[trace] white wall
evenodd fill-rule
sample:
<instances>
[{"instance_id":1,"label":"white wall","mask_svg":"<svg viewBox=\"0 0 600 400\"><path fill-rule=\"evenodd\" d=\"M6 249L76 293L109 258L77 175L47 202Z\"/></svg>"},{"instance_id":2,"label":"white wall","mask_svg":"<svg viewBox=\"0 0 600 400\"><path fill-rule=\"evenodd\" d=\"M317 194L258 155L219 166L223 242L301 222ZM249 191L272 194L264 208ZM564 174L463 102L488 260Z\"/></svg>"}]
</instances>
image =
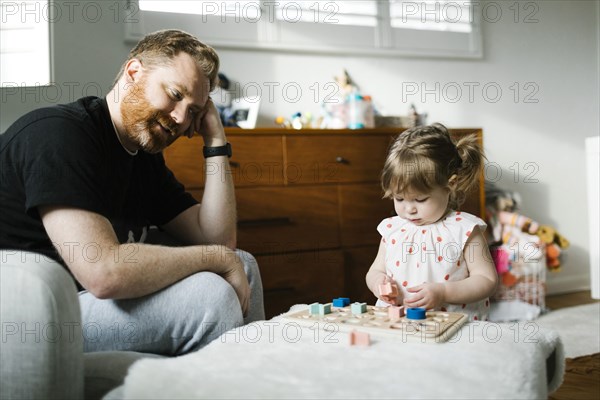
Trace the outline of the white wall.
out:
<instances>
[{"instance_id":1,"label":"white wall","mask_svg":"<svg viewBox=\"0 0 600 400\"><path fill-rule=\"evenodd\" d=\"M268 125L278 115L288 116L297 111L318 112L320 100L314 101L315 87L321 88L320 99L325 97L325 85L342 68L346 68L365 93L370 93L381 110L389 114L406 114L410 102L429 115L428 122L439 121L451 127L482 127L488 159L502 170L488 169L489 177L498 177L498 184L518 192L523 196L522 213L537 220L554 226L572 242L561 273L548 275L549 292L569 291L589 287L588 224L586 203L584 138L599 134L599 100L600 6L598 1L538 1L539 9L534 16L536 23L524 23L523 19L531 11L522 4L518 23L508 2L495 2L502 7L503 15L496 23L484 22L483 28L484 58L480 60L409 59L326 56L221 50L222 71L235 81L262 88L261 121ZM115 2L97 2L85 9L86 2L76 2L77 7L57 0L57 5L65 10L73 8L72 18L67 12L54 24L55 42L55 80L62 93L61 101L69 101L84 94L94 94L98 86L106 93L129 47L122 41L124 13L115 16ZM22 90L0 91L0 131L4 131L17 117L26 111L54 101L56 91L39 89L36 94ZM283 86L298 83L303 94L296 103L281 93ZM277 84L273 98L268 98L268 87ZM102 4L102 15L98 19L93 11ZM538 103L525 102L526 96L537 90L530 98ZM418 87L416 95L405 89ZM498 86L503 93L495 100ZM514 99L516 86L519 90L518 99ZM462 88L462 95L457 95L456 87ZM468 86L475 87L471 98ZM289 96L296 95L290 88Z\"/></svg>"}]
</instances>

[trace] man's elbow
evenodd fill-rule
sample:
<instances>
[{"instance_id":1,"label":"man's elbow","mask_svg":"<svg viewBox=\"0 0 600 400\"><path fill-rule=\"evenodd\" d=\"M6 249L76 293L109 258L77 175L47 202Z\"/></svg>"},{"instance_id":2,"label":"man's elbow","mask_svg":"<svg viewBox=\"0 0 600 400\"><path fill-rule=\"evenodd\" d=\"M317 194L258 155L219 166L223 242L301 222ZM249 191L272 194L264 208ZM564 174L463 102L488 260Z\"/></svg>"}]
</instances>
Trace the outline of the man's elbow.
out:
<instances>
[{"instance_id":1,"label":"man's elbow","mask_svg":"<svg viewBox=\"0 0 600 400\"><path fill-rule=\"evenodd\" d=\"M96 298L104 300L111 299L115 299L119 297L118 293L119 293L117 289L112 285L103 282L99 282L88 286L87 288L88 292L92 294Z\"/></svg>"},{"instance_id":2,"label":"man's elbow","mask_svg":"<svg viewBox=\"0 0 600 400\"><path fill-rule=\"evenodd\" d=\"M89 292L95 297L102 300L115 299L119 297L116 290L109 286L93 286L88 289L88 293Z\"/></svg>"},{"instance_id":3,"label":"man's elbow","mask_svg":"<svg viewBox=\"0 0 600 400\"><path fill-rule=\"evenodd\" d=\"M81 282L88 292L92 294L95 297L102 300L109 299L114 299L119 297L120 289L120 285L118 285L119 280L115 276L114 272L107 272L104 268L102 272L87 277L85 281Z\"/></svg>"}]
</instances>

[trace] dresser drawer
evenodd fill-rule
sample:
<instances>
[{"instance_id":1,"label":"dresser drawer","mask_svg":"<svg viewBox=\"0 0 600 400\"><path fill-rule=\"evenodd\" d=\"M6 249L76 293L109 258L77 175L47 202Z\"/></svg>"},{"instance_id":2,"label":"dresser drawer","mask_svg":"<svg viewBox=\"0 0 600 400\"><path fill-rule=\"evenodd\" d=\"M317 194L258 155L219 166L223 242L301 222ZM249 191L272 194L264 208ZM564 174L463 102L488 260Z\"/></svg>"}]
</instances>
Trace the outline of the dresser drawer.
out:
<instances>
[{"instance_id":1,"label":"dresser drawer","mask_svg":"<svg viewBox=\"0 0 600 400\"><path fill-rule=\"evenodd\" d=\"M372 136L329 135L317 136L287 136L286 141L287 161L286 165L287 179L288 184L309 183L364 182L378 181L385 159L387 150L391 140L391 136L384 135Z\"/></svg>"},{"instance_id":2,"label":"dresser drawer","mask_svg":"<svg viewBox=\"0 0 600 400\"><path fill-rule=\"evenodd\" d=\"M341 238L342 246L351 246L371 244L378 244L381 238L376 229L377 225L384 219L389 217L395 215L392 199L382 199L382 190L380 184L347 184L345 185L340 185L340 208L341 212L340 224Z\"/></svg>"},{"instance_id":3,"label":"dresser drawer","mask_svg":"<svg viewBox=\"0 0 600 400\"><path fill-rule=\"evenodd\" d=\"M263 185L283 185L283 151L282 136L267 136L263 137L249 136L232 136L227 139L231 143L233 155L230 160L230 172L236 187ZM191 139L181 138L167 148L164 152L166 162L170 169L175 171L177 179L189 189L196 189L204 186L205 176L205 166L202 154L203 142L202 138L196 136ZM224 174L224 171L219 171L209 169L208 173Z\"/></svg>"},{"instance_id":4,"label":"dresser drawer","mask_svg":"<svg viewBox=\"0 0 600 400\"><path fill-rule=\"evenodd\" d=\"M267 319L289 310L292 305L297 304L319 302L331 302L333 298L345 296L344 261L342 251L324 250L312 250L314 251L274 255L256 256L262 278L265 301L265 309Z\"/></svg>"},{"instance_id":5,"label":"dresser drawer","mask_svg":"<svg viewBox=\"0 0 600 400\"><path fill-rule=\"evenodd\" d=\"M345 273L345 286L347 289L347 295L351 298L351 302L366 302L369 304L374 304L376 300L375 296L369 289L366 284L366 275L376 257L379 246L370 246L350 248L344 250Z\"/></svg>"},{"instance_id":6,"label":"dresser drawer","mask_svg":"<svg viewBox=\"0 0 600 400\"><path fill-rule=\"evenodd\" d=\"M240 188L236 190L238 217L238 247L256 254L339 247L338 207L337 193L334 187L289 187L263 188Z\"/></svg>"},{"instance_id":7,"label":"dresser drawer","mask_svg":"<svg viewBox=\"0 0 600 400\"><path fill-rule=\"evenodd\" d=\"M250 137L238 136L231 136L227 139L232 145L232 149L233 155L230 160L230 166L233 179L236 187L251 186L255 186L259 185L264 186L281 185L284 183L283 172L284 165L283 160L283 140L281 136Z\"/></svg>"}]
</instances>

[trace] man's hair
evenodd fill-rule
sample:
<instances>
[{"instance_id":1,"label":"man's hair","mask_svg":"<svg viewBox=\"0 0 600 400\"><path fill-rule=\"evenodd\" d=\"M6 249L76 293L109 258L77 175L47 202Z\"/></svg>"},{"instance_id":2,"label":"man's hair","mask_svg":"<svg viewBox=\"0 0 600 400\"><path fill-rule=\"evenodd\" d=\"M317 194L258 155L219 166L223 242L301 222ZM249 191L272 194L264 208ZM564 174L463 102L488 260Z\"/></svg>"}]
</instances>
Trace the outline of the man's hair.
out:
<instances>
[{"instance_id":1,"label":"man's hair","mask_svg":"<svg viewBox=\"0 0 600 400\"><path fill-rule=\"evenodd\" d=\"M210 83L210 92L214 89L218 83L219 57L213 48L203 43L192 35L180 30L171 29L167 30L161 30L147 35L137 43L137 44L130 52L126 62L124 62L113 84L114 87L124 72L125 66L129 60L134 59L140 60L145 68L150 69L157 66L169 65L174 57L183 52L191 56L208 79Z\"/></svg>"}]
</instances>

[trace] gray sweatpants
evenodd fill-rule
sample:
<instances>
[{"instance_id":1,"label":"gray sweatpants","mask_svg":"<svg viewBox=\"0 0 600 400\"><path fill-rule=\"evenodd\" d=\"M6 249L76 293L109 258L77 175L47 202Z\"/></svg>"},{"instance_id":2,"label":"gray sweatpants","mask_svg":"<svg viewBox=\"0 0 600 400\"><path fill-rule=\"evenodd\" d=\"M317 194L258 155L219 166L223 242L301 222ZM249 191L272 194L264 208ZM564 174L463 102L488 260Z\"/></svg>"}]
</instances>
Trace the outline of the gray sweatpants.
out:
<instances>
[{"instance_id":1,"label":"gray sweatpants","mask_svg":"<svg viewBox=\"0 0 600 400\"><path fill-rule=\"evenodd\" d=\"M253 256L245 251L237 250L249 280L251 295L248 315L243 318L239 301L233 287L218 275L210 272L201 272L190 276L173 285L155 293L140 298L123 300L102 300L85 291L79 293L82 317L82 330L85 352L113 350L126 350L172 356L182 355L199 349L225 332L238 326L265 318L262 286L258 266Z\"/></svg>"}]
</instances>

